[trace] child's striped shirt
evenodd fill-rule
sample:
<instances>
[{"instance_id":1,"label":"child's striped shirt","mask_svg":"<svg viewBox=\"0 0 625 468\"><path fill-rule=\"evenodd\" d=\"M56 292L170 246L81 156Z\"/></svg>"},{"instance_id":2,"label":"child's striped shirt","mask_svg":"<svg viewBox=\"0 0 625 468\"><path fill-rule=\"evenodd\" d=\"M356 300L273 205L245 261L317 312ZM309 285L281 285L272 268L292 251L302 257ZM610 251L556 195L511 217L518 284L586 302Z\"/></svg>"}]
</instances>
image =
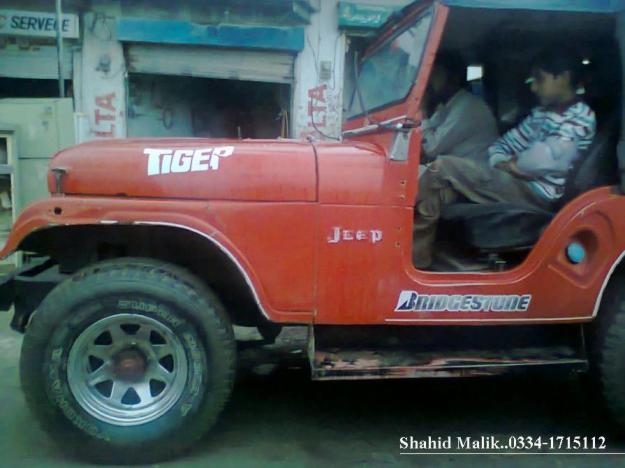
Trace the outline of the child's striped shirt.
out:
<instances>
[{"instance_id":1,"label":"child's striped shirt","mask_svg":"<svg viewBox=\"0 0 625 468\"><path fill-rule=\"evenodd\" d=\"M543 197L554 200L562 196L568 170L581 151L586 151L591 144L596 132L596 123L595 114L589 106L580 100L560 110L541 107L534 108L531 114L516 127L499 138L489 149L489 164L494 167L497 163L516 159L519 163L523 160L522 170L536 176L536 179L529 182L533 189ZM578 151L573 152L560 150L563 146L556 142L574 142ZM536 157L537 151L540 157Z\"/></svg>"}]
</instances>

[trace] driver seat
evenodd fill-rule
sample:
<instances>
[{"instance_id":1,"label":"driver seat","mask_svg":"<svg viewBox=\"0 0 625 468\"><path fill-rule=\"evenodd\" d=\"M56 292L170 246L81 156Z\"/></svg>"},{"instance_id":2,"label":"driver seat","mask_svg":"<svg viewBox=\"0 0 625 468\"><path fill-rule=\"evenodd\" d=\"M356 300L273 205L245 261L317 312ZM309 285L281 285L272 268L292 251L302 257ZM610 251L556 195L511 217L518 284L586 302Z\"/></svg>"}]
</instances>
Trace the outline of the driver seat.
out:
<instances>
[{"instance_id":1,"label":"driver seat","mask_svg":"<svg viewBox=\"0 0 625 468\"><path fill-rule=\"evenodd\" d=\"M458 203L449 205L443 209L440 217L446 231L455 233L454 238L485 253L499 253L528 250L535 244L546 227L559 209L579 194L596 187L617 183L616 139L618 132L614 131L617 119L611 119L610 123L598 134L589 149L577 159L570 172L563 197L555 204L552 211L541 210L523 204L509 203L478 204L472 203Z\"/></svg>"}]
</instances>

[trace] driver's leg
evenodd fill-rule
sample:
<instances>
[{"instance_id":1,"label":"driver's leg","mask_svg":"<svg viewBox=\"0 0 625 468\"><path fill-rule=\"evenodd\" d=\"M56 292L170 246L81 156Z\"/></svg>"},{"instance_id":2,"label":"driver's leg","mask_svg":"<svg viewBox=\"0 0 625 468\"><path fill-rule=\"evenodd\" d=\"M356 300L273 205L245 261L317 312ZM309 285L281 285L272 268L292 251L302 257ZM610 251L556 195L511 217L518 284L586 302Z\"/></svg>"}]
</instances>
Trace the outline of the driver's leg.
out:
<instances>
[{"instance_id":1,"label":"driver's leg","mask_svg":"<svg viewBox=\"0 0 625 468\"><path fill-rule=\"evenodd\" d=\"M435 162L420 176L419 187L419 192L415 208L413 231L413 263L416 268L428 268L432 261L432 249L436 236L437 226L442 207L456 201L460 195L440 171Z\"/></svg>"},{"instance_id":2,"label":"driver's leg","mask_svg":"<svg viewBox=\"0 0 625 468\"><path fill-rule=\"evenodd\" d=\"M416 268L427 268L432 262L432 249L436 234L437 225L443 206L456 202L461 196L471 202L484 204L488 203L507 202L520 203L547 209L548 203L535 194L523 180L516 178L509 173L480 164L464 158L446 156L437 158L419 180L419 194L416 201L413 240L413 261Z\"/></svg>"}]
</instances>

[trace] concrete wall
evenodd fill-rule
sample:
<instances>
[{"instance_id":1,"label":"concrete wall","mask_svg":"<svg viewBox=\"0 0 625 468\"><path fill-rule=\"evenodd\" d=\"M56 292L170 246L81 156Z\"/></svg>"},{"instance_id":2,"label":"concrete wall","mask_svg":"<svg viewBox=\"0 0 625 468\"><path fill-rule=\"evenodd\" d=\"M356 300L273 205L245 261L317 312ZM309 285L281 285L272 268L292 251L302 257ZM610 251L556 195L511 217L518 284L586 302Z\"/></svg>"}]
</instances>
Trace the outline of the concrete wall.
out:
<instances>
[{"instance_id":1,"label":"concrete wall","mask_svg":"<svg viewBox=\"0 0 625 468\"><path fill-rule=\"evenodd\" d=\"M82 17L83 33L82 49L74 70L75 108L78 115L77 134L78 141L113 138L122 138L126 136L126 68L122 45L115 37L114 5L98 4L97 10L86 14Z\"/></svg>"},{"instance_id":2,"label":"concrete wall","mask_svg":"<svg viewBox=\"0 0 625 468\"><path fill-rule=\"evenodd\" d=\"M296 82L293 95L293 114L292 118L293 134L294 138L304 138L308 136L322 137L327 136L340 137L342 114L342 90L345 52L345 36L337 27L337 0L319 0L315 6L319 10L311 16L311 24L306 27L306 40L304 50L298 55L295 66Z\"/></svg>"}]
</instances>

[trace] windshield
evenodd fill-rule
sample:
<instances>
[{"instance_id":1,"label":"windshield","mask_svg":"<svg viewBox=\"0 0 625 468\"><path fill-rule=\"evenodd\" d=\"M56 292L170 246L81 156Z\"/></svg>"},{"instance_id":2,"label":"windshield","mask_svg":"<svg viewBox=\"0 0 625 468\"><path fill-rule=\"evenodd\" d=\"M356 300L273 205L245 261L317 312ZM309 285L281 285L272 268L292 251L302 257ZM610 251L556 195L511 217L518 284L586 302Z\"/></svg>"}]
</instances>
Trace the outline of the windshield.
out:
<instances>
[{"instance_id":1,"label":"windshield","mask_svg":"<svg viewBox=\"0 0 625 468\"><path fill-rule=\"evenodd\" d=\"M425 45L432 16L430 9L428 12L421 16L413 26L396 36L363 61L357 83L365 109L369 112L405 98L414 83ZM364 113L357 90L355 88L347 115L348 119Z\"/></svg>"}]
</instances>

